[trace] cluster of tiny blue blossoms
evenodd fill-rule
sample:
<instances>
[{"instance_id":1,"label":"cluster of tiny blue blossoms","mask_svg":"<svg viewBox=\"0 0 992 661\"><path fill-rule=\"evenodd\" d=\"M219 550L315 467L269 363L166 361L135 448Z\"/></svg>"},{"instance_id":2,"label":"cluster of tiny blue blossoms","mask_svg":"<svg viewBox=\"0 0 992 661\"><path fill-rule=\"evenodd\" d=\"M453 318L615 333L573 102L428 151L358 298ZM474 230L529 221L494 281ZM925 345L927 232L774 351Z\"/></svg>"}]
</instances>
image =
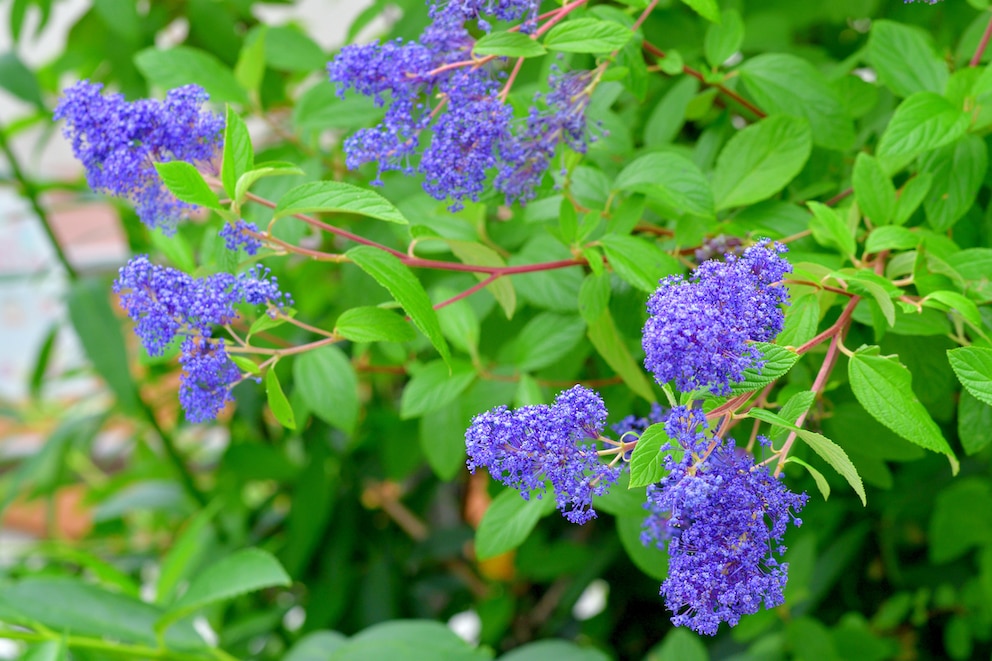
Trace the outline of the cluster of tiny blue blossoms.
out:
<instances>
[{"instance_id":1,"label":"cluster of tiny blue blossoms","mask_svg":"<svg viewBox=\"0 0 992 661\"><path fill-rule=\"evenodd\" d=\"M349 88L372 98L377 106L389 105L380 125L359 130L343 143L349 169L376 162L379 174L372 184L381 184L381 173L391 170L424 175L424 190L437 200L452 199L451 210L458 210L465 199L477 201L484 192L488 169L497 168L494 188L510 200L525 202L533 198L560 141L579 152L585 152L585 114L591 92L591 72L552 74L544 111L533 106L523 128L515 130L512 110L500 97L499 77L489 66L473 62L473 40L463 24L476 19L480 28L488 32L487 14L501 20L525 19L524 32L536 25L536 0L473 1L432 3L430 13L432 21L418 40L346 46L328 65L329 78L338 85L341 96ZM421 149L421 134L433 122L429 143ZM419 162L412 164L419 152Z\"/></svg>"},{"instance_id":2,"label":"cluster of tiny blue blossoms","mask_svg":"<svg viewBox=\"0 0 992 661\"><path fill-rule=\"evenodd\" d=\"M525 500L534 492L541 498L549 481L554 489L557 507L569 522L582 524L597 516L592 504L593 495L603 495L620 476L621 467L604 464L597 453L597 445L606 421L607 413L604 403L597 393L582 386L576 386L559 394L552 405L527 406L512 410L502 406L475 416L466 434L466 447L470 472L482 466L506 486L519 490Z\"/></svg>"},{"instance_id":3,"label":"cluster of tiny blue blossoms","mask_svg":"<svg viewBox=\"0 0 992 661\"><path fill-rule=\"evenodd\" d=\"M55 110L54 119L66 121L64 133L71 143L74 154L84 165L88 183L93 190L128 199L134 206L141 221L151 228L161 227L166 233L174 233L178 220L197 208L176 198L164 186L154 166L154 162L179 161L206 166L221 149L224 125L223 117L202 108L209 96L197 85L188 85L168 91L165 101L143 99L130 103L120 94L102 94L102 84L83 80L66 89Z\"/></svg>"},{"instance_id":4,"label":"cluster of tiny blue blossoms","mask_svg":"<svg viewBox=\"0 0 992 661\"><path fill-rule=\"evenodd\" d=\"M152 264L146 255L138 255L122 267L112 289L120 295L120 305L136 325L134 330L151 356L161 356L177 337L182 337L180 363L184 370L181 380L179 398L190 422L203 422L213 420L231 398L230 390L243 376L230 359L223 339L213 337L215 327L228 324L238 318L237 304L266 305L271 311L293 303L291 298L279 290L277 279L260 265L238 275L219 273L202 278L196 278L176 269Z\"/></svg>"},{"instance_id":5,"label":"cluster of tiny blue blossoms","mask_svg":"<svg viewBox=\"0 0 992 661\"><path fill-rule=\"evenodd\" d=\"M236 252L240 249L250 256L255 256L262 247L262 242L249 232L258 233L258 227L253 223L240 219L233 223L225 223L224 227L219 231L219 236L224 239L226 248L232 252Z\"/></svg>"},{"instance_id":6,"label":"cluster of tiny blue blossoms","mask_svg":"<svg viewBox=\"0 0 992 661\"><path fill-rule=\"evenodd\" d=\"M673 380L682 392L704 387L716 394L729 394L731 382L742 380L744 369L762 367L761 355L749 344L754 341L770 341L783 329L784 321L783 304L788 302L788 291L781 282L792 266L780 255L786 251L786 246L764 239L745 250L740 256L728 252L724 261L711 260L701 263L687 281L681 276L670 276L662 280L658 289L649 299L647 306L649 317L643 329L642 344L646 355L645 366L661 385Z\"/></svg>"},{"instance_id":7,"label":"cluster of tiny blue blossoms","mask_svg":"<svg viewBox=\"0 0 992 661\"><path fill-rule=\"evenodd\" d=\"M664 427L669 437L678 443L681 459L665 454L667 474L659 484L649 486L646 507L649 512L642 535L642 543L668 549L669 571L660 589L676 626L687 626L700 634L715 635L721 622L736 626L741 616L783 604L788 565L777 560L786 550L781 541L790 522L802 525L796 515L807 502L807 494L794 494L763 465L756 465L752 455L736 448L733 439L721 439L711 434L700 410L678 407L672 409ZM766 438L758 437L762 444L770 444Z\"/></svg>"}]
</instances>

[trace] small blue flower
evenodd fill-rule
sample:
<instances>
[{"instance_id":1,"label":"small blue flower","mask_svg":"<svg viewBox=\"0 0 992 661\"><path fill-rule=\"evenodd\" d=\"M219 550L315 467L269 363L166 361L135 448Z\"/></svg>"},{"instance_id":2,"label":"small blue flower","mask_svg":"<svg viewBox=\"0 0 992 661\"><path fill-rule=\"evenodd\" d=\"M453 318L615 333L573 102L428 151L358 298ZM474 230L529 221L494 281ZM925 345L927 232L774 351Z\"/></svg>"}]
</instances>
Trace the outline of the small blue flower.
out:
<instances>
[{"instance_id":1,"label":"small blue flower","mask_svg":"<svg viewBox=\"0 0 992 661\"><path fill-rule=\"evenodd\" d=\"M227 355L224 339L213 340L203 337L190 336L185 339L182 345L179 361L184 371L180 378L179 400L189 421L196 423L212 421L229 401L233 401L230 390L243 376Z\"/></svg>"},{"instance_id":2,"label":"small blue flower","mask_svg":"<svg viewBox=\"0 0 992 661\"><path fill-rule=\"evenodd\" d=\"M248 233L248 231L258 233L258 227L254 224L240 219L233 224L225 223L219 232L219 236L224 239L226 248L232 252L236 252L240 249L244 250L246 254L252 256L256 255L263 245L261 241Z\"/></svg>"}]
</instances>

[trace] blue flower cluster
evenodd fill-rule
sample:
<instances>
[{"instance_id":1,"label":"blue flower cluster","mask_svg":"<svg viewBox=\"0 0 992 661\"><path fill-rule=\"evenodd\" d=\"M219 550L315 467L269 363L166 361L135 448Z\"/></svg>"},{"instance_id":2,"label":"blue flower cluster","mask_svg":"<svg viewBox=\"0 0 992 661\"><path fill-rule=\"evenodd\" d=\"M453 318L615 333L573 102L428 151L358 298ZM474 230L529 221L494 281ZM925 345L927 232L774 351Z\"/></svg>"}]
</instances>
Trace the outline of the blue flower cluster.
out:
<instances>
[{"instance_id":1,"label":"blue flower cluster","mask_svg":"<svg viewBox=\"0 0 992 661\"><path fill-rule=\"evenodd\" d=\"M790 521L799 526L802 522L795 516L807 502L807 494L794 494L764 466L755 465L752 455L736 449L733 441L711 436L701 411L676 406L666 422L666 432L686 450L680 462L666 455L668 474L659 484L648 487L647 516L642 541L647 545L668 546L670 572L660 588L675 625L687 626L701 634L715 635L721 621L735 626L742 615L756 613L763 604L768 609L782 604L788 565L775 559L786 551L781 541Z\"/></svg>"},{"instance_id":2,"label":"blue flower cluster","mask_svg":"<svg viewBox=\"0 0 992 661\"><path fill-rule=\"evenodd\" d=\"M662 280L658 289L650 298L647 305L649 317L643 330L642 344L646 354L645 365L661 385L673 379L683 392L707 386L714 394L729 394L731 382L741 380L744 369L762 366L761 358L748 343L754 341L770 341L783 329L784 315L781 305L788 301L788 292L781 282L792 266L780 255L786 251L785 246L765 239L745 250L742 255L727 254L724 261L709 260L701 264L687 280L680 276L670 276Z\"/></svg>"},{"instance_id":3,"label":"blue flower cluster","mask_svg":"<svg viewBox=\"0 0 992 661\"><path fill-rule=\"evenodd\" d=\"M380 177L384 171L418 172L425 177L424 190L437 200L451 198L456 211L466 199L477 201L484 190L488 170L498 169L494 187L510 200L532 200L560 141L575 150L585 152L585 114L591 92L589 72L552 75L546 112L532 107L525 127L515 136L512 109L500 100L498 78L484 64L459 64L472 61L473 40L463 23L476 18L484 31L490 29L484 15L507 21L525 17L524 29L536 25L536 0L463 0L431 5L432 21L418 41L346 46L328 65L329 78L338 84L340 95L350 88L373 99L378 106L389 104L381 124L358 131L343 143L349 169L371 162L378 163ZM433 122L430 143L421 150L421 132ZM413 161L418 151L422 155L415 168Z\"/></svg>"},{"instance_id":4,"label":"blue flower cluster","mask_svg":"<svg viewBox=\"0 0 992 661\"><path fill-rule=\"evenodd\" d=\"M231 398L230 389L241 377L241 373L228 357L223 339L213 339L214 326L230 323L238 317L237 304L284 306L292 303L291 298L279 290L276 278L270 276L268 269L257 266L237 276L227 273L219 273L203 278L196 278L176 269L152 264L145 255L134 257L121 269L112 289L120 295L120 305L136 324L135 331L150 355L160 356L176 337L182 336L180 362L184 369L180 391L180 401L190 422L203 422L214 418Z\"/></svg>"},{"instance_id":5,"label":"blue flower cluster","mask_svg":"<svg viewBox=\"0 0 992 661\"><path fill-rule=\"evenodd\" d=\"M600 396L586 387L576 386L557 395L553 405L526 406L512 411L502 406L475 416L466 434L469 470L473 472L480 466L488 469L492 476L508 486L518 490L526 500L535 489L542 495L549 480L554 488L557 507L569 522L582 524L597 516L591 505L593 495L603 495L620 476L621 468L609 466L601 461L597 453L597 443L606 421L607 411Z\"/></svg>"},{"instance_id":6,"label":"blue flower cluster","mask_svg":"<svg viewBox=\"0 0 992 661\"><path fill-rule=\"evenodd\" d=\"M262 247L262 242L247 232L253 232L258 233L258 227L253 223L240 219L233 223L225 223L219 232L219 236L224 239L226 248L235 252L242 248L249 256L255 256Z\"/></svg>"},{"instance_id":7,"label":"blue flower cluster","mask_svg":"<svg viewBox=\"0 0 992 661\"><path fill-rule=\"evenodd\" d=\"M160 227L167 233L173 232L179 219L197 207L175 198L164 186L154 167L153 163L178 160L195 164L209 162L221 148L224 125L223 117L201 108L209 97L201 87L189 85L169 91L164 101L143 99L129 104L121 94L101 94L102 84L83 80L66 89L55 110L54 119L66 121L64 133L71 142L74 154L85 166L88 184L94 190L125 198L132 202L141 221L152 228Z\"/></svg>"}]
</instances>

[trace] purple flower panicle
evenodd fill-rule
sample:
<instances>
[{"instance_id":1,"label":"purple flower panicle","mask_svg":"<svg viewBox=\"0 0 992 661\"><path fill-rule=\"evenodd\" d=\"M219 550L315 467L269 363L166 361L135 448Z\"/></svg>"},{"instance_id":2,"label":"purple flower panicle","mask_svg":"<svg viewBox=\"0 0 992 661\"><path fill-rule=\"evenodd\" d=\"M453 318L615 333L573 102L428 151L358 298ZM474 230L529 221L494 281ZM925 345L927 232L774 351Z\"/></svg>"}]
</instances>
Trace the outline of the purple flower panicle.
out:
<instances>
[{"instance_id":1,"label":"purple flower panicle","mask_svg":"<svg viewBox=\"0 0 992 661\"><path fill-rule=\"evenodd\" d=\"M492 476L508 486L518 490L526 500L536 490L540 498L549 480L554 488L557 507L569 522L581 524L597 516L591 505L593 496L604 494L619 477L621 469L604 464L597 454L597 440L605 424L607 412L600 396L588 388L576 386L557 395L553 405L526 406L512 411L502 406L475 416L466 434L466 445L469 457L468 466L473 473L480 466L488 469Z\"/></svg>"},{"instance_id":2,"label":"purple flower panicle","mask_svg":"<svg viewBox=\"0 0 992 661\"><path fill-rule=\"evenodd\" d=\"M74 154L84 165L89 185L94 190L125 198L132 202L141 221L152 228L160 227L167 233L173 232L179 219L197 208L193 205L177 200L164 186L154 167L154 162L183 161L194 164L209 162L221 147L224 122L221 116L201 108L209 97L201 87L190 85L171 90L163 101L144 99L130 103L120 94L101 94L102 84L83 80L65 90L54 113L55 120L66 120L65 135L70 140Z\"/></svg>"},{"instance_id":3,"label":"purple flower panicle","mask_svg":"<svg viewBox=\"0 0 992 661\"><path fill-rule=\"evenodd\" d=\"M784 246L765 239L745 250L740 257L729 253L724 261L709 260L701 264L686 281L681 275L664 278L647 303L649 318L643 330L642 344L646 354L645 365L662 384L674 379L678 388L684 391L706 387L716 394L729 394L731 382L741 380L745 369L762 366L761 358L748 343L755 341L770 341L783 329L784 315L781 305L787 302L788 292L780 282L792 266L779 255L787 250Z\"/></svg>"},{"instance_id":4,"label":"purple flower panicle","mask_svg":"<svg viewBox=\"0 0 992 661\"><path fill-rule=\"evenodd\" d=\"M256 255L263 245L261 241L248 233L248 231L258 233L258 228L256 224L239 219L234 224L226 223L219 232L219 236L224 239L226 248L232 252L236 252L240 249L244 250L246 254L252 256Z\"/></svg>"}]
</instances>

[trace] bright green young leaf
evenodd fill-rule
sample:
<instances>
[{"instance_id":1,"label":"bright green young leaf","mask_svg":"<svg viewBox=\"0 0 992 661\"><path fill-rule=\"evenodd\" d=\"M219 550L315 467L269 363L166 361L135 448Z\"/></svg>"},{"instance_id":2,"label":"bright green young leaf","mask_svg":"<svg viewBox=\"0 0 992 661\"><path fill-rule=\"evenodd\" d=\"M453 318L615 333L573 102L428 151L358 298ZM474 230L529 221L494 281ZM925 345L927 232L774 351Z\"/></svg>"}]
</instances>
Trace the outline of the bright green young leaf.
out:
<instances>
[{"instance_id":1,"label":"bright green young leaf","mask_svg":"<svg viewBox=\"0 0 992 661\"><path fill-rule=\"evenodd\" d=\"M349 639L337 631L313 631L304 636L291 647L282 661L326 661L330 655L345 645Z\"/></svg>"},{"instance_id":2,"label":"bright green young leaf","mask_svg":"<svg viewBox=\"0 0 992 661\"><path fill-rule=\"evenodd\" d=\"M677 627L671 629L665 637L661 644L652 649L646 661L710 661L710 656L700 636L684 628Z\"/></svg>"},{"instance_id":3,"label":"bright green young leaf","mask_svg":"<svg viewBox=\"0 0 992 661\"><path fill-rule=\"evenodd\" d=\"M744 25L739 12L735 8L722 11L720 23L711 23L707 29L704 42L704 52L708 63L714 68L718 68L739 50L744 37Z\"/></svg>"},{"instance_id":4,"label":"bright green young leaf","mask_svg":"<svg viewBox=\"0 0 992 661\"><path fill-rule=\"evenodd\" d=\"M691 8L704 18L714 23L719 23L721 19L719 7L716 0L682 0L683 3Z\"/></svg>"},{"instance_id":5,"label":"bright green young leaf","mask_svg":"<svg viewBox=\"0 0 992 661\"><path fill-rule=\"evenodd\" d=\"M673 448L665 451L660 450L663 445L672 441L665 432L663 423L659 423L650 426L641 434L631 456L630 463L630 477L629 488L643 487L660 481L665 475L664 457L670 454L677 463L684 453L680 445L675 443Z\"/></svg>"},{"instance_id":6,"label":"bright green young leaf","mask_svg":"<svg viewBox=\"0 0 992 661\"><path fill-rule=\"evenodd\" d=\"M239 355L230 355L229 358L242 372L256 376L261 376L261 371L256 362L245 356Z\"/></svg>"},{"instance_id":7,"label":"bright green young leaf","mask_svg":"<svg viewBox=\"0 0 992 661\"><path fill-rule=\"evenodd\" d=\"M268 404L273 414L281 425L289 429L296 429L295 415L284 393L273 365L268 370L265 376L265 384Z\"/></svg>"},{"instance_id":8,"label":"bright green young leaf","mask_svg":"<svg viewBox=\"0 0 992 661\"><path fill-rule=\"evenodd\" d=\"M779 417L795 425L800 415L805 414L813 404L816 398L815 392L808 390L804 390L796 393L782 406L778 413ZM781 427L774 427L767 436L774 442L784 439L787 434L788 430Z\"/></svg>"},{"instance_id":9,"label":"bright green young leaf","mask_svg":"<svg viewBox=\"0 0 992 661\"><path fill-rule=\"evenodd\" d=\"M890 177L886 175L877 159L864 152L859 152L856 160L852 177L855 198L863 214L875 225L886 225L891 222L894 216L896 204L896 197L895 188Z\"/></svg>"},{"instance_id":10,"label":"bright green young leaf","mask_svg":"<svg viewBox=\"0 0 992 661\"><path fill-rule=\"evenodd\" d=\"M328 57L319 45L310 38L304 29L294 25L285 25L274 27L269 27L266 37L265 61L268 66L279 71L310 73L321 68L326 64Z\"/></svg>"},{"instance_id":11,"label":"bright green young leaf","mask_svg":"<svg viewBox=\"0 0 992 661\"><path fill-rule=\"evenodd\" d=\"M932 186L923 203L928 223L934 230L944 232L956 224L976 202L979 191L984 181L988 164L988 154L985 140L975 135L966 135L955 142L932 152L922 160L921 170L932 175Z\"/></svg>"},{"instance_id":12,"label":"bright green young leaf","mask_svg":"<svg viewBox=\"0 0 992 661\"><path fill-rule=\"evenodd\" d=\"M281 197L273 214L274 219L296 214L320 212L350 213L399 224L408 224L408 220L387 200L377 193L361 187L341 182L331 181L320 181L303 184L292 189Z\"/></svg>"},{"instance_id":13,"label":"bright green young leaf","mask_svg":"<svg viewBox=\"0 0 992 661\"><path fill-rule=\"evenodd\" d=\"M854 237L847 223L836 210L818 202L812 201L807 203L813 214L813 218L810 222L810 228L816 241L822 245L835 247L840 249L844 255L851 257L855 256L856 245Z\"/></svg>"},{"instance_id":14,"label":"bright green young leaf","mask_svg":"<svg viewBox=\"0 0 992 661\"><path fill-rule=\"evenodd\" d=\"M717 210L748 205L768 198L783 189L802 169L809 157L812 147L811 133L806 120L783 116L774 116L762 120L740 131L730 139L717 160L712 186Z\"/></svg>"},{"instance_id":15,"label":"bright green young leaf","mask_svg":"<svg viewBox=\"0 0 992 661\"><path fill-rule=\"evenodd\" d=\"M876 420L904 438L926 449L945 454L949 457L956 472L956 460L951 449L938 427L912 390L912 377L908 369L894 358L888 358L877 355L877 348L861 348L849 361L848 370L851 387L857 399Z\"/></svg>"},{"instance_id":16,"label":"bright green young leaf","mask_svg":"<svg viewBox=\"0 0 992 661\"><path fill-rule=\"evenodd\" d=\"M368 306L348 309L340 315L335 325L335 331L343 337L354 342L374 342L378 341L395 342L405 342L415 339L415 333L409 323L396 313L382 308Z\"/></svg>"},{"instance_id":17,"label":"bright green young leaf","mask_svg":"<svg viewBox=\"0 0 992 661\"><path fill-rule=\"evenodd\" d=\"M758 390L762 388L788 373L799 359L798 353L779 345L762 342L751 343L756 353L763 355L764 364L761 369L751 368L744 370L744 378L739 382L731 384L731 393L735 395Z\"/></svg>"},{"instance_id":18,"label":"bright green young leaf","mask_svg":"<svg viewBox=\"0 0 992 661\"><path fill-rule=\"evenodd\" d=\"M971 346L948 350L948 358L951 366L963 386L977 399L992 406L992 348Z\"/></svg>"},{"instance_id":19,"label":"bright green young leaf","mask_svg":"<svg viewBox=\"0 0 992 661\"><path fill-rule=\"evenodd\" d=\"M918 208L932 187L933 177L930 173L920 173L906 181L901 188L897 201L894 218L894 223L898 225L904 225Z\"/></svg>"},{"instance_id":20,"label":"bright green young leaf","mask_svg":"<svg viewBox=\"0 0 992 661\"><path fill-rule=\"evenodd\" d=\"M905 228L893 225L878 227L872 230L865 243L865 251L869 253L876 253L886 250L907 250L915 248L922 242L922 237L917 233Z\"/></svg>"},{"instance_id":21,"label":"bright green young leaf","mask_svg":"<svg viewBox=\"0 0 992 661\"><path fill-rule=\"evenodd\" d=\"M899 96L907 97L919 92L943 93L948 76L947 64L934 50L926 35L920 28L888 20L873 20L867 47L867 58L875 70L881 83Z\"/></svg>"},{"instance_id":22,"label":"bright green young leaf","mask_svg":"<svg viewBox=\"0 0 992 661\"><path fill-rule=\"evenodd\" d=\"M184 202L213 209L221 209L217 195L208 185L203 178L202 174L191 164L183 161L155 162L155 168L165 185L175 197Z\"/></svg>"},{"instance_id":23,"label":"bright green young leaf","mask_svg":"<svg viewBox=\"0 0 992 661\"><path fill-rule=\"evenodd\" d=\"M609 276L605 274L601 275L588 274L583 281L579 296L579 310L584 319L589 323L597 320L603 313L607 309L611 295L610 280Z\"/></svg>"},{"instance_id":24,"label":"bright green young leaf","mask_svg":"<svg viewBox=\"0 0 992 661\"><path fill-rule=\"evenodd\" d=\"M520 32L507 32L492 32L481 37L472 48L473 53L478 56L492 55L510 57L536 57L546 54L546 50L539 42Z\"/></svg>"},{"instance_id":25,"label":"bright green young leaf","mask_svg":"<svg viewBox=\"0 0 992 661\"><path fill-rule=\"evenodd\" d=\"M419 444L424 456L434 473L443 481L451 481L465 470L466 458L465 433L472 415L476 415L479 411L471 411L467 416L465 412L466 404L462 398L448 405L438 408L421 416L419 423Z\"/></svg>"},{"instance_id":26,"label":"bright green young leaf","mask_svg":"<svg viewBox=\"0 0 992 661\"><path fill-rule=\"evenodd\" d=\"M439 321L428 296L420 282L406 266L396 257L382 250L368 246L358 246L348 251L347 255L353 262L385 288L404 309L413 322L430 341L444 360L450 364L450 351L442 333Z\"/></svg>"},{"instance_id":27,"label":"bright green young leaf","mask_svg":"<svg viewBox=\"0 0 992 661\"><path fill-rule=\"evenodd\" d=\"M786 463L793 463L804 467L812 476L817 487L826 502L830 494L830 488L829 484L823 475L815 468L806 462L794 456L789 456Z\"/></svg>"},{"instance_id":28,"label":"bright green young leaf","mask_svg":"<svg viewBox=\"0 0 992 661\"><path fill-rule=\"evenodd\" d=\"M552 493L545 494L541 499L534 495L525 501L516 489L504 489L489 505L476 531L475 550L476 557L481 560L491 558L516 548L525 541L540 519L551 512L554 508L555 501Z\"/></svg>"},{"instance_id":29,"label":"bright green young leaf","mask_svg":"<svg viewBox=\"0 0 992 661\"><path fill-rule=\"evenodd\" d=\"M284 167L276 167L268 166L266 167L260 167L247 171L239 177L235 186L235 194L234 199L240 204L242 203L246 194L250 189L258 180L269 177L282 176L305 175L304 171L294 166Z\"/></svg>"},{"instance_id":30,"label":"bright green young leaf","mask_svg":"<svg viewBox=\"0 0 992 661\"><path fill-rule=\"evenodd\" d=\"M250 338L258 333L278 327L286 323L287 318L295 317L296 311L291 308L284 308L277 316L273 317L268 314L260 314L252 323L247 334L247 338Z\"/></svg>"},{"instance_id":31,"label":"bright green young leaf","mask_svg":"<svg viewBox=\"0 0 992 661\"><path fill-rule=\"evenodd\" d=\"M306 352L296 357L293 367L294 385L304 402L314 415L329 424L350 433L354 430L359 415L358 380L353 365L346 355L336 346L328 345Z\"/></svg>"},{"instance_id":32,"label":"bright green young leaf","mask_svg":"<svg viewBox=\"0 0 992 661\"><path fill-rule=\"evenodd\" d=\"M706 177L692 161L674 152L660 152L642 155L626 166L617 177L613 185L614 190L640 192L670 207L677 213L686 213L704 217L713 217L714 213L713 193Z\"/></svg>"},{"instance_id":33,"label":"bright green young leaf","mask_svg":"<svg viewBox=\"0 0 992 661\"><path fill-rule=\"evenodd\" d=\"M622 279L645 292L652 293L658 288L660 279L673 274L682 272L682 267L675 258L659 249L655 244L637 237L607 234L600 241L611 267Z\"/></svg>"},{"instance_id":34,"label":"bright green young leaf","mask_svg":"<svg viewBox=\"0 0 992 661\"><path fill-rule=\"evenodd\" d=\"M162 229L158 229L149 232L149 237L156 249L160 252L174 265L181 270L191 274L197 267L193 250L184 236L180 232L168 237Z\"/></svg>"},{"instance_id":35,"label":"bright green young leaf","mask_svg":"<svg viewBox=\"0 0 992 661\"><path fill-rule=\"evenodd\" d=\"M625 384L634 392L648 401L655 401L651 385L640 366L633 358L618 330L607 307L596 321L589 322L587 331L590 341L604 361L623 379Z\"/></svg>"},{"instance_id":36,"label":"bright green young leaf","mask_svg":"<svg viewBox=\"0 0 992 661\"><path fill-rule=\"evenodd\" d=\"M585 336L586 325L583 319L576 315L565 315L547 311L539 314L529 321L510 343L505 345L499 361L514 365L519 370L526 372L539 370L554 364L574 348Z\"/></svg>"},{"instance_id":37,"label":"bright green young leaf","mask_svg":"<svg viewBox=\"0 0 992 661\"><path fill-rule=\"evenodd\" d=\"M690 103L698 94L700 82L690 76L684 76L678 79L652 111L643 130L643 138L646 146L651 148L672 143L678 135L686 120L686 111ZM662 61L662 63L671 61L671 52ZM680 74L682 66L680 62L679 69Z\"/></svg>"},{"instance_id":38,"label":"bright green young leaf","mask_svg":"<svg viewBox=\"0 0 992 661\"><path fill-rule=\"evenodd\" d=\"M222 501L218 499L189 519L179 533L174 538L172 545L161 561L156 586L156 604L164 604L171 602L180 584L194 573L213 550L216 535L210 524L222 505Z\"/></svg>"},{"instance_id":39,"label":"bright green young leaf","mask_svg":"<svg viewBox=\"0 0 992 661\"><path fill-rule=\"evenodd\" d=\"M966 132L969 122L968 116L940 95L930 92L919 92L907 98L898 106L879 142L877 153L883 164L900 162L956 141Z\"/></svg>"},{"instance_id":40,"label":"bright green young leaf","mask_svg":"<svg viewBox=\"0 0 992 661\"><path fill-rule=\"evenodd\" d=\"M234 76L243 89L251 93L257 93L262 81L265 70L266 38L267 26L263 25L250 31L246 37L234 69Z\"/></svg>"},{"instance_id":41,"label":"bright green young leaf","mask_svg":"<svg viewBox=\"0 0 992 661\"><path fill-rule=\"evenodd\" d=\"M150 82L166 90L192 83L198 84L207 91L213 101L247 104L249 99L232 72L219 60L213 55L201 50L187 46L177 46L163 51L153 47L138 52L134 57L135 65Z\"/></svg>"},{"instance_id":42,"label":"bright green young leaf","mask_svg":"<svg viewBox=\"0 0 992 661\"><path fill-rule=\"evenodd\" d=\"M633 33L618 23L591 18L581 18L560 23L552 28L545 37L544 46L551 51L595 54L606 53L620 49L631 39Z\"/></svg>"},{"instance_id":43,"label":"bright green young leaf","mask_svg":"<svg viewBox=\"0 0 992 661\"><path fill-rule=\"evenodd\" d=\"M157 626L161 627L169 625L182 617L212 604L229 600L240 595L266 588L281 586L286 587L291 584L290 578L276 558L266 551L258 548L245 548L221 559L208 567L193 578L188 588L171 607Z\"/></svg>"},{"instance_id":44,"label":"bright green young leaf","mask_svg":"<svg viewBox=\"0 0 992 661\"><path fill-rule=\"evenodd\" d=\"M583 661L610 661L610 657L600 650L594 647L583 647L573 642L564 640L539 640L541 641L530 642L514 649L508 653L499 657L500 661L543 661L556 660Z\"/></svg>"},{"instance_id":45,"label":"bright green young leaf","mask_svg":"<svg viewBox=\"0 0 992 661\"><path fill-rule=\"evenodd\" d=\"M484 648L478 648L462 639L449 627L442 622L430 620L390 620L373 625L360 631L339 647L330 656L324 655L320 661L367 661L384 659L390 661L419 661L427 659L436 659L446 661L490 661L492 653Z\"/></svg>"},{"instance_id":46,"label":"bright green young leaf","mask_svg":"<svg viewBox=\"0 0 992 661\"><path fill-rule=\"evenodd\" d=\"M814 293L807 293L792 298L785 312L785 324L783 329L776 339L779 346L785 347L789 346L798 347L815 336L820 318L820 301L818 295Z\"/></svg>"},{"instance_id":47,"label":"bright green young leaf","mask_svg":"<svg viewBox=\"0 0 992 661\"><path fill-rule=\"evenodd\" d=\"M759 55L744 62L740 68L741 77L757 105L770 115L787 115L795 117L804 117L808 120L814 144L828 149L841 150L849 148L855 140L853 124L837 94L820 71L809 62L794 55L773 53Z\"/></svg>"},{"instance_id":48,"label":"bright green young leaf","mask_svg":"<svg viewBox=\"0 0 992 661\"><path fill-rule=\"evenodd\" d=\"M226 119L221 176L225 191L231 199L237 199L236 191L238 182L245 173L253 169L254 165L254 153L250 135L244 121L229 105L226 110Z\"/></svg>"},{"instance_id":49,"label":"bright green young leaf","mask_svg":"<svg viewBox=\"0 0 992 661\"><path fill-rule=\"evenodd\" d=\"M930 293L920 301L925 306L945 310L949 308L957 311L970 323L977 327L982 327L982 318L978 307L972 300L957 292L944 290L939 290Z\"/></svg>"},{"instance_id":50,"label":"bright green young leaf","mask_svg":"<svg viewBox=\"0 0 992 661\"><path fill-rule=\"evenodd\" d=\"M476 372L471 363L461 360L452 360L449 365L442 361L433 361L417 370L403 390L400 405L400 418L407 419L418 417L449 405L459 397L476 379Z\"/></svg>"},{"instance_id":51,"label":"bright green young leaf","mask_svg":"<svg viewBox=\"0 0 992 661\"><path fill-rule=\"evenodd\" d=\"M847 282L851 291L862 296L871 297L878 306L886 321L891 328L895 323L895 306L891 297L900 295L901 291L884 278L867 269L857 271L834 272L830 275Z\"/></svg>"}]
</instances>

